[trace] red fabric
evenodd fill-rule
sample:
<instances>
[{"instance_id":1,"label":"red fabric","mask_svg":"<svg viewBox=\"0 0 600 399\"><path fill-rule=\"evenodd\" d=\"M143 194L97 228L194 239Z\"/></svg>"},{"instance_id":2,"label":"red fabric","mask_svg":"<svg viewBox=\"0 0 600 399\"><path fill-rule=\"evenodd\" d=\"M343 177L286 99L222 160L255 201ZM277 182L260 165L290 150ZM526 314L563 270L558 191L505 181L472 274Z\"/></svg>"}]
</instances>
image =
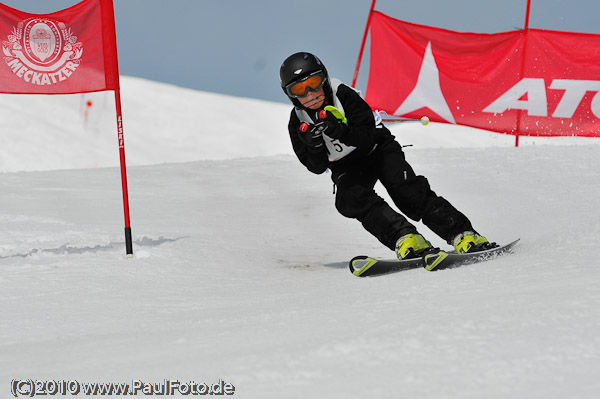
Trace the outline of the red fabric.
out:
<instances>
[{"instance_id":1,"label":"red fabric","mask_svg":"<svg viewBox=\"0 0 600 399\"><path fill-rule=\"evenodd\" d=\"M85 0L69 8L49 14L29 14L6 6L0 3L0 39L2 43L3 58L0 62L0 93L35 94L64 94L119 89L117 53L113 5L111 0Z\"/></svg>"},{"instance_id":2,"label":"red fabric","mask_svg":"<svg viewBox=\"0 0 600 399\"><path fill-rule=\"evenodd\" d=\"M533 29L491 34L462 33L404 22L375 11L371 24L371 58L366 100L375 109L382 110L391 115L416 118L426 115L433 121L460 124L505 133L536 136L574 135L579 136L600 136L600 35L561 32Z\"/></svg>"}]
</instances>

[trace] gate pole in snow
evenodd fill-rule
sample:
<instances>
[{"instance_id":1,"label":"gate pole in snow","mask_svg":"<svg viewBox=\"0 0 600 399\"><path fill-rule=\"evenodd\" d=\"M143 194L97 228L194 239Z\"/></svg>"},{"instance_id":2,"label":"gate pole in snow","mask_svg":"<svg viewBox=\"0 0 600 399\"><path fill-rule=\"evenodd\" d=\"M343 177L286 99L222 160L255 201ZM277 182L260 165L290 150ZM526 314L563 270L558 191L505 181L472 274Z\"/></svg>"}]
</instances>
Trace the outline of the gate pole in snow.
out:
<instances>
[{"instance_id":1,"label":"gate pole in snow","mask_svg":"<svg viewBox=\"0 0 600 399\"><path fill-rule=\"evenodd\" d=\"M355 88L356 83L362 58L367 36L369 29L372 16L376 1L377 0L373 0L371 6L368 17L365 30L363 37L355 70L352 83L352 87Z\"/></svg>"},{"instance_id":2,"label":"gate pole in snow","mask_svg":"<svg viewBox=\"0 0 600 399\"><path fill-rule=\"evenodd\" d=\"M120 93L120 89L115 89L115 96L116 111L117 127L120 162L123 200L124 210L125 232L126 255L129 258L133 257L132 240L130 221L129 205L126 170L123 128L121 104Z\"/></svg>"}]
</instances>

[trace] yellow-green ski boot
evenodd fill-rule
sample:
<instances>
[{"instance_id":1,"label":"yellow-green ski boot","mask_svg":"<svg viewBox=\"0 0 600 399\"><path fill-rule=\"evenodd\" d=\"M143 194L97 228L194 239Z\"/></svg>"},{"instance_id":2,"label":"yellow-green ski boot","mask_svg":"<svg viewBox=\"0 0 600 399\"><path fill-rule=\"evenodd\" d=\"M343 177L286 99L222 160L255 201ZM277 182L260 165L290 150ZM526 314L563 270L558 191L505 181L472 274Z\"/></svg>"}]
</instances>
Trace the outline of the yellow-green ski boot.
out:
<instances>
[{"instance_id":1,"label":"yellow-green ski boot","mask_svg":"<svg viewBox=\"0 0 600 399\"><path fill-rule=\"evenodd\" d=\"M464 254L483 250L488 249L490 245L485 237L478 234L472 231L467 231L460 234L454 238L453 243L455 249L458 254Z\"/></svg>"},{"instance_id":2,"label":"yellow-green ski boot","mask_svg":"<svg viewBox=\"0 0 600 399\"><path fill-rule=\"evenodd\" d=\"M423 236L417 233L418 234L407 234L398 239L395 249L396 255L399 260L409 259L419 257L426 250L433 247L429 241L425 240Z\"/></svg>"}]
</instances>

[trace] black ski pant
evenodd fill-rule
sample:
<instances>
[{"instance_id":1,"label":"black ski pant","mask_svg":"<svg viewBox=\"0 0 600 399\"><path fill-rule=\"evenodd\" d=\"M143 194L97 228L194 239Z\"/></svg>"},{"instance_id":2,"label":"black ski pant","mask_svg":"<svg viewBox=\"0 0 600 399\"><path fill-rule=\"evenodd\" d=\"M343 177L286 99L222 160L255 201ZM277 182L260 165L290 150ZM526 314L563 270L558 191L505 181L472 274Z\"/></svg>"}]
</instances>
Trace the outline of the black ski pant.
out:
<instances>
[{"instance_id":1,"label":"black ski pant","mask_svg":"<svg viewBox=\"0 0 600 399\"><path fill-rule=\"evenodd\" d=\"M373 189L378 179L386 189L397 208L410 219L421 222L451 245L455 236L467 230L473 230L468 218L442 197L436 195L431 189L425 176L417 176L406 160L400 144L392 139L378 145L376 149L366 157L355 160L348 160L332 167L332 179L337 187L335 205L338 211L345 217L356 219L362 223L363 227L373 235L384 245L394 251L396 241L403 235L417 232L417 228L403 216L390 207Z\"/></svg>"}]
</instances>

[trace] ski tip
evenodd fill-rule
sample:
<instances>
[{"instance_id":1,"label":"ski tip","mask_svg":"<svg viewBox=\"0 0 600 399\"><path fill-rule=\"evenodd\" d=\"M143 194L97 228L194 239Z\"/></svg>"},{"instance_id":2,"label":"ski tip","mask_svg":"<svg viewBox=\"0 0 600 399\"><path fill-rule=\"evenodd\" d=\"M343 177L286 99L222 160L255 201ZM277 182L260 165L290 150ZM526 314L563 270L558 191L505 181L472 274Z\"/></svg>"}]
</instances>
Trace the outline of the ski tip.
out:
<instances>
[{"instance_id":1,"label":"ski tip","mask_svg":"<svg viewBox=\"0 0 600 399\"><path fill-rule=\"evenodd\" d=\"M354 275L359 277L361 276L374 265L377 261L367 256L356 256L349 262L349 266L350 272Z\"/></svg>"}]
</instances>

